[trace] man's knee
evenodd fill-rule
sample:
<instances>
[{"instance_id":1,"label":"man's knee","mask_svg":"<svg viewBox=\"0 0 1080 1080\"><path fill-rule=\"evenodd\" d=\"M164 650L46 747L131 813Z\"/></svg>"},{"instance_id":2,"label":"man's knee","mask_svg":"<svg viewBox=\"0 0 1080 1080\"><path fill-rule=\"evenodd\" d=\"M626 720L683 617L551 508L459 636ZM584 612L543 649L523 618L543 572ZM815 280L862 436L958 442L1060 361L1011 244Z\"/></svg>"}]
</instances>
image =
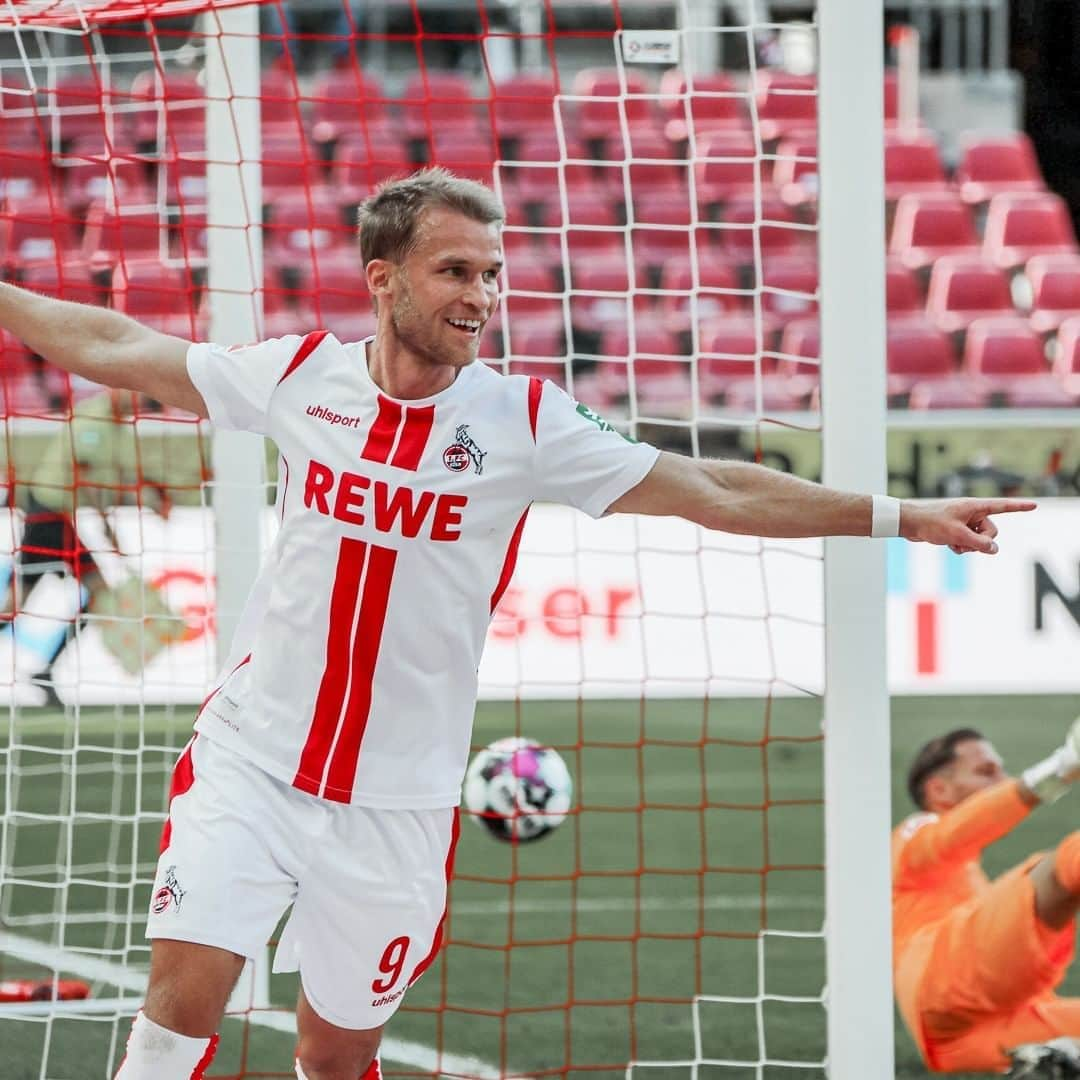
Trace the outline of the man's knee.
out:
<instances>
[{"instance_id":1,"label":"man's knee","mask_svg":"<svg viewBox=\"0 0 1080 1080\"><path fill-rule=\"evenodd\" d=\"M377 1080L381 1075L376 1054L378 1047L377 1038L369 1047L362 1041L352 1045L328 1043L313 1036L300 1038L297 1050L297 1080Z\"/></svg>"}]
</instances>

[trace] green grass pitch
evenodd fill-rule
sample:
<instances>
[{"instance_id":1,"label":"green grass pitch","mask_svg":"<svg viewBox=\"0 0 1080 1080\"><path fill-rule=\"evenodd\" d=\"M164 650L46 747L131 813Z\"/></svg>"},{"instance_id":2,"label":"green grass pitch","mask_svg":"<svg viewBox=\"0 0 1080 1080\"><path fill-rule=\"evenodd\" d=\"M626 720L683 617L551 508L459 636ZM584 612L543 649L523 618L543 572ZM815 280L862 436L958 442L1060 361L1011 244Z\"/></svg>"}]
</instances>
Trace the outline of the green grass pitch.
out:
<instances>
[{"instance_id":1,"label":"green grass pitch","mask_svg":"<svg viewBox=\"0 0 1080 1080\"><path fill-rule=\"evenodd\" d=\"M414 1047L435 1047L487 1063L487 1074L622 1078L628 1061L677 1062L693 1057L691 998L697 993L745 1000L699 1005L704 1055L747 1061L760 1057L758 993L815 999L824 985L823 912L820 704L814 700L718 701L487 704L477 710L476 745L516 731L560 746L575 776L577 813L548 839L518 848L502 845L464 822L446 950L388 1027L388 1036ZM65 945L146 970L142 924L172 758L189 733L190 711L85 711L77 718L30 711L12 716L0 738L4 769L2 853L6 875L17 879L0 899L0 926L15 935L53 943L64 911ZM1015 768L1053 748L1076 709L1073 699L1055 697L897 699L893 704L894 820L908 813L902 778L907 758L921 741L951 726L970 725L984 729ZM84 1080L111 1076L126 1037L127 1020L79 1017L55 1021L0 1019L3 1080ZM291 1076L292 1033L231 1019L211 1076ZM819 1062L824 1054L824 1011L813 1001L765 1001L759 1023L769 1060ZM1075 822L1076 802L1067 800L1041 811L988 852L986 866L994 874L1033 850L1051 845ZM823 1070L807 1067L700 1068L701 1080L810 1080ZM911 1041L897 1026L897 1077L924 1077ZM283 1012L295 1002L295 978L274 976L270 995ZM691 1075L688 1067L634 1069L633 1080L673 1080ZM24 960L0 957L0 979L42 973ZM407 1062L385 1061L390 1073L431 1076L414 1054ZM118 987L96 981L95 997L117 997ZM1080 993L1080 977L1070 975L1064 990Z\"/></svg>"}]
</instances>

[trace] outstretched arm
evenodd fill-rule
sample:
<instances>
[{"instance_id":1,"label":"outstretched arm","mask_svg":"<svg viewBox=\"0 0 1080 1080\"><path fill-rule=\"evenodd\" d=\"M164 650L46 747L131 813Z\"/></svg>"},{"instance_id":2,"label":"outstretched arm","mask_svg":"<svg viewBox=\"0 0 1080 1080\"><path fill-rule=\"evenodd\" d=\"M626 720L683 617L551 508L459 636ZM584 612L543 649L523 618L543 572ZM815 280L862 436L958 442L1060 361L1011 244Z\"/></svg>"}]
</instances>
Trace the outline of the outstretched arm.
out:
<instances>
[{"instance_id":1,"label":"outstretched arm","mask_svg":"<svg viewBox=\"0 0 1080 1080\"><path fill-rule=\"evenodd\" d=\"M201 396L189 378L186 363L188 341L160 333L120 313L104 308L52 299L8 284L0 284L0 324L50 363L105 386L141 392L157 400L206 417L208 412Z\"/></svg>"},{"instance_id":2,"label":"outstretched arm","mask_svg":"<svg viewBox=\"0 0 1080 1080\"><path fill-rule=\"evenodd\" d=\"M771 537L871 536L872 496L842 492L752 463L730 460L701 460L663 452L646 478L610 506L608 511L682 517L714 530ZM1035 508L1034 502L1015 499L972 499L906 500L900 504L899 534L909 540L950 546L958 552L995 553L997 529L989 515Z\"/></svg>"}]
</instances>

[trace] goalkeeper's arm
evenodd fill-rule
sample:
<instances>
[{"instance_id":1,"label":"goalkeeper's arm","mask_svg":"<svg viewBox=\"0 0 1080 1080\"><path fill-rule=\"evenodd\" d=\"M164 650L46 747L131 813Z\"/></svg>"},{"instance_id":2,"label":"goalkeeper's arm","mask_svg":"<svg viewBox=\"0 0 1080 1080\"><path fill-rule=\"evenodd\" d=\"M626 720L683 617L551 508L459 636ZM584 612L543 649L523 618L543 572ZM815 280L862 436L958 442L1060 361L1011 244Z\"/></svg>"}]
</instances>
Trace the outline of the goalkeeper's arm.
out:
<instances>
[{"instance_id":1,"label":"goalkeeper's arm","mask_svg":"<svg viewBox=\"0 0 1080 1080\"><path fill-rule=\"evenodd\" d=\"M187 341L155 331L118 312L95 306L52 299L8 284L0 284L0 324L21 340L33 351L52 364L103 385L140 392L166 404L177 406L206 418L207 412L203 399L191 381L186 368Z\"/></svg>"}]
</instances>

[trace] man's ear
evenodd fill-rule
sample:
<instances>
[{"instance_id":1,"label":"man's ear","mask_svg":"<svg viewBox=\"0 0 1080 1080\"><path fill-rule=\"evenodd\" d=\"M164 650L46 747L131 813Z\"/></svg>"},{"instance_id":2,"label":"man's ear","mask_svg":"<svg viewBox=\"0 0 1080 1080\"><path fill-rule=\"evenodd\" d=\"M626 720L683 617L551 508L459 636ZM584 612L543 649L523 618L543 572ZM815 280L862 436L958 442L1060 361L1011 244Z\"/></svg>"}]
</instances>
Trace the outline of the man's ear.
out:
<instances>
[{"instance_id":1,"label":"man's ear","mask_svg":"<svg viewBox=\"0 0 1080 1080\"><path fill-rule=\"evenodd\" d=\"M376 300L382 296L387 296L391 290L393 276L397 266L389 260L379 259L373 259L365 266L365 272L370 295Z\"/></svg>"}]
</instances>

